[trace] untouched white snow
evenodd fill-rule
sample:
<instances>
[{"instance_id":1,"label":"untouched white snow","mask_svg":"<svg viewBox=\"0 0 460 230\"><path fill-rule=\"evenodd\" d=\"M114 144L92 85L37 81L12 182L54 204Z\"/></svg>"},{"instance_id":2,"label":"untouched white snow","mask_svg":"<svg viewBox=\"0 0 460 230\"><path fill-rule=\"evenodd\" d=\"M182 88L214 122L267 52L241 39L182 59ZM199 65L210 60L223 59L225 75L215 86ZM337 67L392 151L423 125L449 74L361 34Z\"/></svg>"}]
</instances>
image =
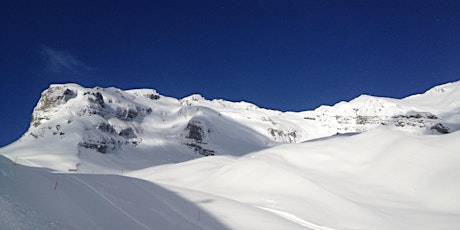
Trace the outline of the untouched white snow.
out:
<instances>
[{"instance_id":1,"label":"untouched white snow","mask_svg":"<svg viewBox=\"0 0 460 230\"><path fill-rule=\"evenodd\" d=\"M236 158L222 156L199 159L183 163L156 167L129 173L129 175L162 184L191 189L227 198L271 212L296 224L315 229L460 229L460 167L460 141L460 132L438 136L419 136L396 131L382 129L352 136L345 136L327 140L313 141L308 143L283 145L242 157ZM216 206L206 209L212 212L221 208Z\"/></svg>"}]
</instances>

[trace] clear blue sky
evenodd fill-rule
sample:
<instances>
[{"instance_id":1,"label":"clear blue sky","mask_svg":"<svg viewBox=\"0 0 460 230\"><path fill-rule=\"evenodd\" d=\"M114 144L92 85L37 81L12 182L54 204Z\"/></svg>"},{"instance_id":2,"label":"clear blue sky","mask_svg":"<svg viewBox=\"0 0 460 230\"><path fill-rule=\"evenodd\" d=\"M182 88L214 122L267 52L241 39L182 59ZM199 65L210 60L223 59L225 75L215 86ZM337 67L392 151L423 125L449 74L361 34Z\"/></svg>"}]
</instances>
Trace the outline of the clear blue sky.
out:
<instances>
[{"instance_id":1,"label":"clear blue sky","mask_svg":"<svg viewBox=\"0 0 460 230\"><path fill-rule=\"evenodd\" d=\"M408 95L422 92L434 85L460 79L460 1L374 1L243 0L213 1L204 0L124 1L83 1L18 1L14 0L0 2L0 107L0 147L20 137L28 127L32 111L42 91L52 83L76 82L86 87L153 88L162 94L180 98L196 92L209 99L220 98L235 101L248 101L262 107L280 110L299 111L313 109L323 104L330 105L342 100L349 100L361 94L401 98Z\"/></svg>"}]
</instances>

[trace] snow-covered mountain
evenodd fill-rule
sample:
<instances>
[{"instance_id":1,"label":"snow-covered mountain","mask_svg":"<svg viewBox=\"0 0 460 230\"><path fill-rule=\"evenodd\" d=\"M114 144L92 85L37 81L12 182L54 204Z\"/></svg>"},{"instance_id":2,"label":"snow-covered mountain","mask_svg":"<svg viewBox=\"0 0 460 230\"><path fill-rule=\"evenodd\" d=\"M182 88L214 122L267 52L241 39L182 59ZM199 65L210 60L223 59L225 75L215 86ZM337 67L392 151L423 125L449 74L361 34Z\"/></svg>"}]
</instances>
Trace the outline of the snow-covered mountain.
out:
<instances>
[{"instance_id":1,"label":"snow-covered mountain","mask_svg":"<svg viewBox=\"0 0 460 230\"><path fill-rule=\"evenodd\" d=\"M333 106L322 106L313 111L297 112L282 112L264 109L248 103L205 99L197 94L179 100L161 95L154 90L87 89L74 84L54 85L44 91L33 113L31 126L21 139L0 149L0 163L0 229L293 229L337 230L356 229L460 229L460 167L460 81L431 88L426 93L401 99L361 96L349 102L341 102Z\"/></svg>"},{"instance_id":2,"label":"snow-covered mountain","mask_svg":"<svg viewBox=\"0 0 460 230\"><path fill-rule=\"evenodd\" d=\"M341 102L333 106L322 106L312 111L298 112L282 112L260 108L250 103L219 100L207 100L199 95L192 95L180 100L162 95L151 89L141 89L124 91L114 88L84 88L75 84L52 85L44 91L33 113L30 128L17 142L0 149L0 153L24 165L47 167L60 171L75 170L82 172L113 172L123 170L134 170L169 163L181 162L203 156L214 155L227 155L240 156L285 143L297 143L342 133L351 133L364 132L379 127L384 127L416 134L444 134L460 129L460 81L435 87L422 94L400 99L383 98L363 95L348 102Z\"/></svg>"}]
</instances>

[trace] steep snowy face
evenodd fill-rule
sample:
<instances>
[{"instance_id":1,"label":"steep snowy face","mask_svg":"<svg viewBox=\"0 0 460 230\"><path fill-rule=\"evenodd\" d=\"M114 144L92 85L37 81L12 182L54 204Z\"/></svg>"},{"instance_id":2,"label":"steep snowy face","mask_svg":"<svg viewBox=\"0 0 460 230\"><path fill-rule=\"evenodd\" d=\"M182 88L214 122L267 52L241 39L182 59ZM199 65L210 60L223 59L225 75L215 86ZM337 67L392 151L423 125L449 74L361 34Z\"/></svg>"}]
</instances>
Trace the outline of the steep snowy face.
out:
<instances>
[{"instance_id":1,"label":"steep snowy face","mask_svg":"<svg viewBox=\"0 0 460 230\"><path fill-rule=\"evenodd\" d=\"M174 98L163 96L151 89L122 90L114 88L85 88L75 84L52 85L44 91L33 113L30 128L19 141L2 149L2 154L14 158L19 158L24 164L49 167L56 169L56 162L59 162L59 169L76 168L90 170L102 166L108 169L118 168L137 169L154 165L184 161L203 156L216 155L231 155L240 156L248 153L265 149L283 143L297 143L342 133L364 132L379 127L384 127L417 134L440 134L452 132L460 129L460 81L436 87L423 94L401 99L393 99L363 95L349 102L341 102L333 106L322 106L312 111L298 112L283 112L264 109L247 102L232 102L221 100L208 100L200 95L195 94L179 100Z\"/></svg>"}]
</instances>

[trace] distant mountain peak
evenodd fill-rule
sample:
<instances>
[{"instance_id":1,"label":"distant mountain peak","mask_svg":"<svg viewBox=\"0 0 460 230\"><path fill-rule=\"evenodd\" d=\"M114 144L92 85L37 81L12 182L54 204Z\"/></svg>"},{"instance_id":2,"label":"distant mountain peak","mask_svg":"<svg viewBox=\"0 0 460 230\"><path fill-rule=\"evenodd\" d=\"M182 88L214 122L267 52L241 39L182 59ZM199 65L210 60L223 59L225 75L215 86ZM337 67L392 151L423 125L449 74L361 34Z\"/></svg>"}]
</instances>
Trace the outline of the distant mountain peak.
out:
<instances>
[{"instance_id":1,"label":"distant mountain peak","mask_svg":"<svg viewBox=\"0 0 460 230\"><path fill-rule=\"evenodd\" d=\"M436 86L432 88L427 91L426 90L426 94L438 93L442 93L451 92L456 90L456 91L460 90L460 81L456 81L458 82L453 82L447 83L437 86Z\"/></svg>"}]
</instances>

